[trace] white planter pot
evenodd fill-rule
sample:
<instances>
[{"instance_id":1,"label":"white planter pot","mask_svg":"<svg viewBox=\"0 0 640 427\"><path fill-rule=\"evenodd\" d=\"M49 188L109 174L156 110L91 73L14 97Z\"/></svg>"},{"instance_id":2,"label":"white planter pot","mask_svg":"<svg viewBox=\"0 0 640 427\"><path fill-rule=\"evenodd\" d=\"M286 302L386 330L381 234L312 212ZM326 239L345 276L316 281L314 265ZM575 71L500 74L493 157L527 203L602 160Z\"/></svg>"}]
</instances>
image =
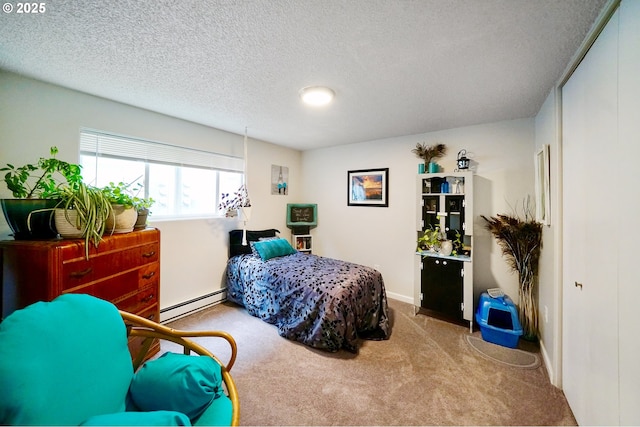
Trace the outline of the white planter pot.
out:
<instances>
[{"instance_id":1,"label":"white planter pot","mask_svg":"<svg viewBox=\"0 0 640 427\"><path fill-rule=\"evenodd\" d=\"M64 238L81 238L83 233L81 227L76 226L77 222L77 214L75 210L67 210L58 208L54 210L54 219L57 231Z\"/></svg>"},{"instance_id":2,"label":"white planter pot","mask_svg":"<svg viewBox=\"0 0 640 427\"><path fill-rule=\"evenodd\" d=\"M138 215L136 209L133 207L126 208L122 205L112 205L112 213L108 218L106 222L105 232L106 234L119 233L127 233L133 231Z\"/></svg>"}]
</instances>

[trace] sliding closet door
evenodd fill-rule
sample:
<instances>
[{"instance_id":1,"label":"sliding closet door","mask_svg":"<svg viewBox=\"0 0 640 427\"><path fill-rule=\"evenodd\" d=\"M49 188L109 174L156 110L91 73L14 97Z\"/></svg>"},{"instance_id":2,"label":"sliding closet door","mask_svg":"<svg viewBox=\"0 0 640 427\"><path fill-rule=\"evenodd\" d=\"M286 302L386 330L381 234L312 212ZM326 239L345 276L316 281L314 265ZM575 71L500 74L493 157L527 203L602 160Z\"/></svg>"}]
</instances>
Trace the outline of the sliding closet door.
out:
<instances>
[{"instance_id":1,"label":"sliding closet door","mask_svg":"<svg viewBox=\"0 0 640 427\"><path fill-rule=\"evenodd\" d=\"M628 221L628 215L622 215L616 207L620 196L618 174L618 114L618 13L617 11L562 90L563 168L563 389L579 424L614 425L619 423L618 362L618 308L617 272L618 242L621 231L630 224L620 224L623 220Z\"/></svg>"}]
</instances>

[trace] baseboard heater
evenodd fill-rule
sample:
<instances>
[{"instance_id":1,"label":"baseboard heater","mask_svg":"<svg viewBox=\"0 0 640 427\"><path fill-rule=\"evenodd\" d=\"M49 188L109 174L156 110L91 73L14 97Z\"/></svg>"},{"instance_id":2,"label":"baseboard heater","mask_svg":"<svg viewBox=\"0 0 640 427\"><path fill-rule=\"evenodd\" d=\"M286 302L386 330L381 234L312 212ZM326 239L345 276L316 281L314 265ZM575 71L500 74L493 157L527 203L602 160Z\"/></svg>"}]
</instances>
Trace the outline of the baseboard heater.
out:
<instances>
[{"instance_id":1,"label":"baseboard heater","mask_svg":"<svg viewBox=\"0 0 640 427\"><path fill-rule=\"evenodd\" d=\"M201 310L226 300L226 288L223 288L212 293L201 296L160 310L160 322L165 323L169 322Z\"/></svg>"}]
</instances>

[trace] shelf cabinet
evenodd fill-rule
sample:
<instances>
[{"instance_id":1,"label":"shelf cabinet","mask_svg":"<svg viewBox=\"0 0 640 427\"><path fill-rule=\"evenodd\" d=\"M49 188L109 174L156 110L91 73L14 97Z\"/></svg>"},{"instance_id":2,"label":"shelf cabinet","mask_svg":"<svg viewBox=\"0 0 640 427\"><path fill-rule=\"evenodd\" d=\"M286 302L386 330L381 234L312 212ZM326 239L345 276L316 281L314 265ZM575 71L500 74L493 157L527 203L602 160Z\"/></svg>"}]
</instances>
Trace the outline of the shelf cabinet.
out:
<instances>
[{"instance_id":1,"label":"shelf cabinet","mask_svg":"<svg viewBox=\"0 0 640 427\"><path fill-rule=\"evenodd\" d=\"M300 252L311 254L312 252L312 236L309 234L298 235L292 234L292 246Z\"/></svg>"},{"instance_id":2,"label":"shelf cabinet","mask_svg":"<svg viewBox=\"0 0 640 427\"><path fill-rule=\"evenodd\" d=\"M471 328L473 324L473 271L472 266L473 244L473 174L469 172L419 174L417 178L416 209L416 239L420 237L428 230L438 229L449 240L453 241L454 251L451 255L444 255L437 251L421 250L416 251L414 281L414 303L417 311L436 316L456 322L468 322Z\"/></svg>"},{"instance_id":3,"label":"shelf cabinet","mask_svg":"<svg viewBox=\"0 0 640 427\"><path fill-rule=\"evenodd\" d=\"M61 294L70 293L80 293L89 294L109 301L122 310L136 314L157 322L159 318L160 250L160 233L157 229L149 228L144 230L104 237L98 248L90 246L89 258L85 258L85 244L83 239L59 240L12 240L0 241L0 310L3 319L16 310L39 301L50 301ZM134 357L142 343L139 339L128 342ZM159 351L159 345L156 341L152 348L152 353Z\"/></svg>"}]
</instances>

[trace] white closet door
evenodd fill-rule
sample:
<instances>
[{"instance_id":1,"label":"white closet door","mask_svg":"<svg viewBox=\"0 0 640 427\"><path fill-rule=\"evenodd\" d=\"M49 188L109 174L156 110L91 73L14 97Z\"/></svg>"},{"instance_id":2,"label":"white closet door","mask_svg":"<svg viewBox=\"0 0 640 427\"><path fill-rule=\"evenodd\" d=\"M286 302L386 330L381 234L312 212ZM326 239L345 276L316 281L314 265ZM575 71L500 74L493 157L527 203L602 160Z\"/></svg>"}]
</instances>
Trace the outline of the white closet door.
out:
<instances>
[{"instance_id":1,"label":"white closet door","mask_svg":"<svg viewBox=\"0 0 640 427\"><path fill-rule=\"evenodd\" d=\"M638 303L640 299L640 287L638 253L638 242L640 242L640 228L637 223L640 210L640 170L635 160L640 159L640 1L622 1L620 8L619 103L619 132L620 150L619 163L621 191L617 206L618 211L627 213L622 223L626 225L619 236L620 243L619 260L619 354L620 376L620 425L640 425L640 341L638 337Z\"/></svg>"},{"instance_id":2,"label":"white closet door","mask_svg":"<svg viewBox=\"0 0 640 427\"><path fill-rule=\"evenodd\" d=\"M616 12L565 86L562 93L563 109L563 303L563 389L576 418L580 425L614 425L619 423L618 374L618 302L617 277L618 237L621 231L621 216L616 208L619 195L618 166L614 162L619 158L617 124L618 106L618 12Z\"/></svg>"}]
</instances>

